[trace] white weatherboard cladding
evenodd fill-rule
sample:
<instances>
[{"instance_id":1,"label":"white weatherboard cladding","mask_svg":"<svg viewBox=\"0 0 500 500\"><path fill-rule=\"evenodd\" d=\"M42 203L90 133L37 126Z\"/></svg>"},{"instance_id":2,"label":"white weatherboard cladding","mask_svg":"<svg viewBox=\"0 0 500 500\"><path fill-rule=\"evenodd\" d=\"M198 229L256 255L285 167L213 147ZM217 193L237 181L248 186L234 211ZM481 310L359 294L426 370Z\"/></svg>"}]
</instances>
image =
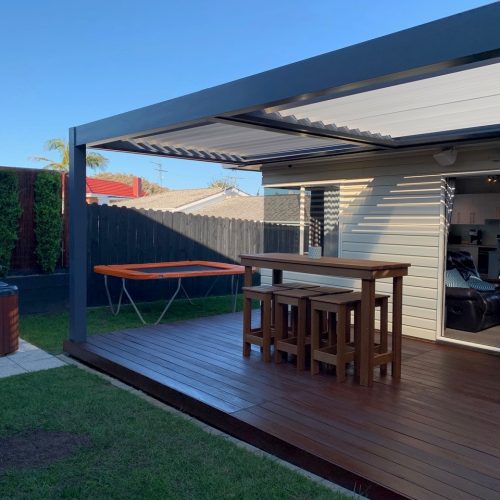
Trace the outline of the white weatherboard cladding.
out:
<instances>
[{"instance_id":1,"label":"white weatherboard cladding","mask_svg":"<svg viewBox=\"0 0 500 500\"><path fill-rule=\"evenodd\" d=\"M442 205L443 191L441 178L437 176L408 176L403 174L382 176L359 180L343 180L340 186L341 224L340 249L342 258L367 259L387 261L410 262L409 276L404 278L403 315L403 334L435 340L438 328L440 301L438 296L440 260L440 238L442 234ZM291 280L335 285L360 290L360 280L287 273L286 278ZM376 292L392 294L392 280L377 280ZM270 271L263 271L263 282L270 282ZM389 312L393 309L390 303Z\"/></svg>"}]
</instances>

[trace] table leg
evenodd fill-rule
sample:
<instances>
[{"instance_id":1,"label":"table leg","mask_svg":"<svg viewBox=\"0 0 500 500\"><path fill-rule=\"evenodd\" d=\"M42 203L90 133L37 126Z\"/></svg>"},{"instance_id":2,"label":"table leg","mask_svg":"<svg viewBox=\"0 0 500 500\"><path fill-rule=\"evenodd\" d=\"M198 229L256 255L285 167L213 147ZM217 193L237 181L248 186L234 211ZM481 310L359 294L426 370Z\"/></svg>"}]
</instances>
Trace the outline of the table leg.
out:
<instances>
[{"instance_id":1,"label":"table leg","mask_svg":"<svg viewBox=\"0 0 500 500\"><path fill-rule=\"evenodd\" d=\"M245 266L244 282L244 286L247 287L253 286L252 285L252 280L253 272L252 266Z\"/></svg>"},{"instance_id":2,"label":"table leg","mask_svg":"<svg viewBox=\"0 0 500 500\"><path fill-rule=\"evenodd\" d=\"M280 284L283 282L283 271L278 269L274 269L272 272L272 283L273 285Z\"/></svg>"},{"instance_id":3,"label":"table leg","mask_svg":"<svg viewBox=\"0 0 500 500\"><path fill-rule=\"evenodd\" d=\"M298 316L296 336L297 348L297 370L305 370L306 346L306 330L308 330L307 317L307 299L300 299L297 308L298 312L297 316Z\"/></svg>"},{"instance_id":4,"label":"table leg","mask_svg":"<svg viewBox=\"0 0 500 500\"><path fill-rule=\"evenodd\" d=\"M392 357L393 355L391 370L393 378L397 379L401 379L401 361L402 339L402 312L403 290L403 277L393 277L393 301L392 324Z\"/></svg>"},{"instance_id":5,"label":"table leg","mask_svg":"<svg viewBox=\"0 0 500 500\"><path fill-rule=\"evenodd\" d=\"M361 312L361 325L360 332L361 336L359 344L360 348L359 357L360 385L365 386L371 386L373 383L373 357L375 306L375 280L367 279L362 279Z\"/></svg>"},{"instance_id":6,"label":"table leg","mask_svg":"<svg viewBox=\"0 0 500 500\"><path fill-rule=\"evenodd\" d=\"M248 298L244 297L243 304L243 331L244 335L251 332L252 300ZM245 266L244 282L244 286L248 287L252 286L252 266ZM251 347L250 343L243 340L243 356L250 356Z\"/></svg>"}]
</instances>

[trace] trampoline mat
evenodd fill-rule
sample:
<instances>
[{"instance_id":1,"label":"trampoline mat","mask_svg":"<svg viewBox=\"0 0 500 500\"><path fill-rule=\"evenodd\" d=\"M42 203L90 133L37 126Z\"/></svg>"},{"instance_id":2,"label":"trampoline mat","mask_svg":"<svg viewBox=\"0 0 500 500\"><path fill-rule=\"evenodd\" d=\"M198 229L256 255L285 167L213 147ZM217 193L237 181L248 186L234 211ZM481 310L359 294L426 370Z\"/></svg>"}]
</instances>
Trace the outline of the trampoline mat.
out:
<instances>
[{"instance_id":1,"label":"trampoline mat","mask_svg":"<svg viewBox=\"0 0 500 500\"><path fill-rule=\"evenodd\" d=\"M150 267L137 269L133 269L133 271L148 274L163 273L161 274L170 273L197 272L210 271L222 271L225 269L218 267L214 266L196 265L184 265L182 266L172 266Z\"/></svg>"}]
</instances>

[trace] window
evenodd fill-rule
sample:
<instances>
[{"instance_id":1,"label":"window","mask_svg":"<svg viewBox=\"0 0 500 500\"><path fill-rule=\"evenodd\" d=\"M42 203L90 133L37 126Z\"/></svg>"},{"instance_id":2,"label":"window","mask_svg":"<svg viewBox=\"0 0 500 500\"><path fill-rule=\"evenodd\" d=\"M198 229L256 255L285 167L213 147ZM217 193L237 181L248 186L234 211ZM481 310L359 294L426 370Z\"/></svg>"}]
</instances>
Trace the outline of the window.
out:
<instances>
[{"instance_id":1,"label":"window","mask_svg":"<svg viewBox=\"0 0 500 500\"><path fill-rule=\"evenodd\" d=\"M328 186L312 187L302 186L287 188L265 188L264 207L264 220L265 224L264 243L264 251L273 252L307 253L309 246L314 244L322 247L322 255L327 256L339 256L339 212L340 192L338 186Z\"/></svg>"}]
</instances>

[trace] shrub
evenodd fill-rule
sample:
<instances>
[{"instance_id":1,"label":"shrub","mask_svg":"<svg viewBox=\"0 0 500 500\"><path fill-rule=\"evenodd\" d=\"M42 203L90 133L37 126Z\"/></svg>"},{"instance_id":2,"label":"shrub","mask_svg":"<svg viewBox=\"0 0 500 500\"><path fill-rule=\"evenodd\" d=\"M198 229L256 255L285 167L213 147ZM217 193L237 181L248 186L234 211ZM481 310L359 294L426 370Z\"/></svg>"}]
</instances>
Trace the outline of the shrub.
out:
<instances>
[{"instance_id":1,"label":"shrub","mask_svg":"<svg viewBox=\"0 0 500 500\"><path fill-rule=\"evenodd\" d=\"M22 212L19 200L19 194L18 179L16 174L12 172L0 171L0 276L6 275L10 268L11 257L18 237L18 225L20 216Z\"/></svg>"},{"instance_id":2,"label":"shrub","mask_svg":"<svg viewBox=\"0 0 500 500\"><path fill-rule=\"evenodd\" d=\"M34 205L35 227L36 247L35 251L38 263L43 272L54 272L60 255L61 245L62 225L61 202L61 178L59 174L51 172L42 172L36 176L34 189L35 201Z\"/></svg>"}]
</instances>

